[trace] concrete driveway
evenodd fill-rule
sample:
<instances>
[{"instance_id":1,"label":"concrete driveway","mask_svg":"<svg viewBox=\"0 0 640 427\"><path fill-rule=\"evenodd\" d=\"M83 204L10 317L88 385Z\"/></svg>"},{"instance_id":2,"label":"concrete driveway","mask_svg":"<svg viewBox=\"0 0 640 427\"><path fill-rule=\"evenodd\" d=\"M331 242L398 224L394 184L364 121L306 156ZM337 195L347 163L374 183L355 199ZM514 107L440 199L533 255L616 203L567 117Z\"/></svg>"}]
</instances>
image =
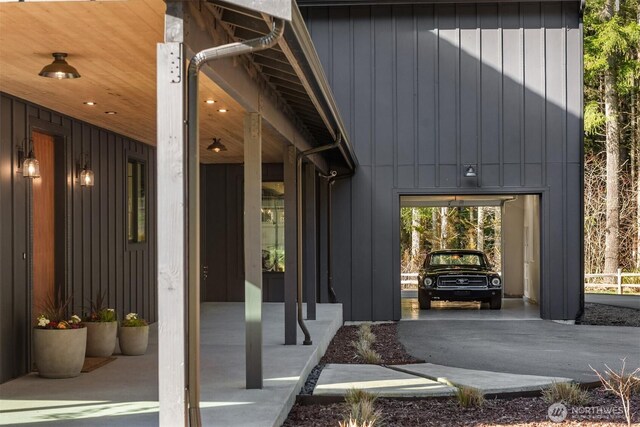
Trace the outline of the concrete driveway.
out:
<instances>
[{"instance_id":1,"label":"concrete driveway","mask_svg":"<svg viewBox=\"0 0 640 427\"><path fill-rule=\"evenodd\" d=\"M595 294L585 293L585 302L602 304L635 309L640 311L640 295L624 295L602 294Z\"/></svg>"},{"instance_id":2,"label":"concrete driveway","mask_svg":"<svg viewBox=\"0 0 640 427\"><path fill-rule=\"evenodd\" d=\"M461 368L521 374L561 377L568 377L580 382L593 382L598 380L588 365L602 371L605 363L617 370L625 356L629 372L640 366L640 328L559 324L551 321L517 321L431 320L426 321L401 321L398 326L399 338L411 355L431 363Z\"/></svg>"}]
</instances>

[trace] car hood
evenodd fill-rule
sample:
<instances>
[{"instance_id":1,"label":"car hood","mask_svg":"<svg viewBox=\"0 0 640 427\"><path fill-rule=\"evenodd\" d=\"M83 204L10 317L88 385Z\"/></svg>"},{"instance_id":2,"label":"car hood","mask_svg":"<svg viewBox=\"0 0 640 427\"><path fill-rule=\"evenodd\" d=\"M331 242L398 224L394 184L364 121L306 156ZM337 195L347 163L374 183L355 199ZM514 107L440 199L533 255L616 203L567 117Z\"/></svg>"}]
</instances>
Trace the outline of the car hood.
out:
<instances>
[{"instance_id":1,"label":"car hood","mask_svg":"<svg viewBox=\"0 0 640 427\"><path fill-rule=\"evenodd\" d=\"M483 268L470 268L462 266L456 267L446 266L448 267L432 267L426 270L426 273L432 275L478 275L476 274L485 275L497 275L497 273L489 269Z\"/></svg>"}]
</instances>

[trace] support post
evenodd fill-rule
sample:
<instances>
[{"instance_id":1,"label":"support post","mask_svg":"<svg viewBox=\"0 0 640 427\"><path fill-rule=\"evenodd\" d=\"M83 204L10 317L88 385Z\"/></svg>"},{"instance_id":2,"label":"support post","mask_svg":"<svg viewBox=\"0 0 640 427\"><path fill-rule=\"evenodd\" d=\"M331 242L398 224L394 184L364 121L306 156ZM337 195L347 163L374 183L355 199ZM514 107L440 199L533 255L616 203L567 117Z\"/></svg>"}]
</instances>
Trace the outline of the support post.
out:
<instances>
[{"instance_id":1,"label":"support post","mask_svg":"<svg viewBox=\"0 0 640 427\"><path fill-rule=\"evenodd\" d=\"M158 366L159 396L159 425L165 427L186 426L188 418L187 387L186 328L186 306L187 268L186 264L187 238L185 226L186 187L185 130L185 68L183 38L183 3L168 3L165 19L165 42L157 45L157 121L158 125L157 160L158 211L163 213L158 216L157 248L158 252L158 339L159 343Z\"/></svg>"},{"instance_id":2,"label":"support post","mask_svg":"<svg viewBox=\"0 0 640 427\"><path fill-rule=\"evenodd\" d=\"M296 150L294 146L288 146L284 151L283 165L284 169L284 179L285 195L284 199L285 219L285 248L284 303L285 345L297 345L296 305L297 297L297 233L296 212L297 208L296 185Z\"/></svg>"},{"instance_id":3,"label":"support post","mask_svg":"<svg viewBox=\"0 0 640 427\"><path fill-rule=\"evenodd\" d=\"M246 389L261 389L263 385L262 360L262 246L261 215L262 196L261 117L259 113L246 113L244 119L244 241L245 263L245 313L246 335Z\"/></svg>"},{"instance_id":4,"label":"support post","mask_svg":"<svg viewBox=\"0 0 640 427\"><path fill-rule=\"evenodd\" d=\"M304 266L304 285L308 320L316 320L317 282L318 271L317 264L317 216L316 193L316 173L315 166L311 163L304 164L304 193L303 197L304 203L304 233L305 239L303 243L304 247L304 254L303 258Z\"/></svg>"}]
</instances>

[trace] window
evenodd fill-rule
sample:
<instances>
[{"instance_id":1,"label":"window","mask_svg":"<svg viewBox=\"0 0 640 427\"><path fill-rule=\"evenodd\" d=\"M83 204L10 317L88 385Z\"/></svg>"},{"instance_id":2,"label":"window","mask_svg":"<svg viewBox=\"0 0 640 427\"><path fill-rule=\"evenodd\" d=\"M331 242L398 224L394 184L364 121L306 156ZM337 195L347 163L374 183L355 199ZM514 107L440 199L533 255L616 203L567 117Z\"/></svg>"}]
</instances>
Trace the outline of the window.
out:
<instances>
[{"instance_id":1,"label":"window","mask_svg":"<svg viewBox=\"0 0 640 427\"><path fill-rule=\"evenodd\" d=\"M430 265L452 265L475 266L484 266L484 261L481 255L476 254L454 253L449 254L434 254L431 256Z\"/></svg>"},{"instance_id":2,"label":"window","mask_svg":"<svg viewBox=\"0 0 640 427\"><path fill-rule=\"evenodd\" d=\"M285 268L284 263L284 182L263 182L262 187L262 261L263 271L274 272L283 272Z\"/></svg>"},{"instance_id":3,"label":"window","mask_svg":"<svg viewBox=\"0 0 640 427\"><path fill-rule=\"evenodd\" d=\"M140 243L146 241L146 189L145 185L146 181L146 172L145 163L141 161L129 158L127 168L127 223L128 239L129 243Z\"/></svg>"}]
</instances>

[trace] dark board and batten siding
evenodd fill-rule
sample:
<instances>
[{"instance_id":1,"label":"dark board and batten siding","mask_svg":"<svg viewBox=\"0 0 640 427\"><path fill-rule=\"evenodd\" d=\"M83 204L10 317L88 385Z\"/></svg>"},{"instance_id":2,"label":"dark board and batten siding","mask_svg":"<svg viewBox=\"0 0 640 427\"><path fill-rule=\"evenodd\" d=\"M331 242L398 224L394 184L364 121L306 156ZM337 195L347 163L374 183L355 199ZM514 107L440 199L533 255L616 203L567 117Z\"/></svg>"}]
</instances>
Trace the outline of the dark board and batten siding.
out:
<instances>
[{"instance_id":1,"label":"dark board and batten siding","mask_svg":"<svg viewBox=\"0 0 640 427\"><path fill-rule=\"evenodd\" d=\"M63 287L67 295L73 296L73 312L81 315L87 308L88 302L101 292L107 292L108 306L116 308L119 318L130 312L136 312L152 322L156 321L156 181L155 148L5 94L0 94L0 354L0 382L27 373L30 323L29 267L22 253L28 253L29 186L27 181L16 171L16 149L34 128L57 136L55 143L65 143L65 175L69 177L65 203L67 212L67 245L65 267L66 275ZM129 156L144 160L147 166L147 243L129 246L126 231L126 186L127 160ZM80 153L89 153L91 167L95 174L95 186L91 188L80 187L73 175Z\"/></svg>"},{"instance_id":2,"label":"dark board and batten siding","mask_svg":"<svg viewBox=\"0 0 640 427\"><path fill-rule=\"evenodd\" d=\"M400 315L398 219L400 194L416 193L433 194L494 193L505 192L542 194L542 256L541 313L544 318L573 319L581 312L582 266L582 147L581 130L582 40L578 2L535 3L386 5L303 8L303 14L349 132L360 165L353 179L337 182L334 194L334 287L345 308L344 319L361 320L399 319ZM479 180L467 180L461 175L464 164L478 164Z\"/></svg>"}]
</instances>

